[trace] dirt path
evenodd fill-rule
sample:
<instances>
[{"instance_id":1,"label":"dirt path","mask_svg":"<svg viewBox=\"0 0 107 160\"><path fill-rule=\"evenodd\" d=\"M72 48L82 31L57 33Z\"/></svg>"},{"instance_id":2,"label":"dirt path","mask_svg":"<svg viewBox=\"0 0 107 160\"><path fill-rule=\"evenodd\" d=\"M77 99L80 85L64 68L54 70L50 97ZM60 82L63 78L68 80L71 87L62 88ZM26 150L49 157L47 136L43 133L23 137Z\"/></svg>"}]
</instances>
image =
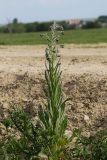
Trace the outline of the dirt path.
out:
<instances>
[{"instance_id":1,"label":"dirt path","mask_svg":"<svg viewBox=\"0 0 107 160\"><path fill-rule=\"evenodd\" d=\"M62 58L62 70L63 70L65 74L79 74L88 73L93 74L106 75L107 73L107 47L101 48L79 48L73 47L69 45L70 46L65 46L65 48L60 50ZM44 58L45 54L44 52L45 46L1 46L0 49L0 71L2 72L11 73L23 73L28 71L30 73L37 73L37 74L43 71L44 69Z\"/></svg>"}]
</instances>

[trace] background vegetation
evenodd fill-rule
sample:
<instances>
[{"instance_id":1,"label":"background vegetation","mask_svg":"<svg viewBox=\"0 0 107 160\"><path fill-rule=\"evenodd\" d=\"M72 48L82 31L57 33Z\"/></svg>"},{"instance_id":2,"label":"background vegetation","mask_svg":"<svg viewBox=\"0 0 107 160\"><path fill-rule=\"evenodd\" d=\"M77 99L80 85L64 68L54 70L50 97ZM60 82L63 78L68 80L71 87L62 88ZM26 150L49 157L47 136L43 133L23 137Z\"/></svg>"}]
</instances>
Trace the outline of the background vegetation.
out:
<instances>
[{"instance_id":1,"label":"background vegetation","mask_svg":"<svg viewBox=\"0 0 107 160\"><path fill-rule=\"evenodd\" d=\"M89 29L85 30L87 29L81 30L82 29L74 30L65 31L60 42L61 43L66 43L70 44L71 43L78 44L82 44L91 43L89 44L98 43L107 43L107 29L105 28L101 29ZM1 33L0 36L0 45L31 45L42 44L46 44L46 41L43 39L41 39L40 35L46 32L34 32L32 33L20 33L22 34L17 33L11 34L13 33L6 33L8 34Z\"/></svg>"},{"instance_id":2,"label":"background vegetation","mask_svg":"<svg viewBox=\"0 0 107 160\"><path fill-rule=\"evenodd\" d=\"M87 43L99 43L101 42L106 43L107 41L107 35L106 37L107 31L107 16L101 16L94 20L77 20L77 23L74 19L74 21L58 21L58 24L62 26L64 28L65 32L64 36L62 38L61 43L72 43L76 44ZM40 34L42 34L50 30L50 26L51 26L53 22L52 21L46 22L40 22L24 23L20 23L17 18L14 18L12 22L7 22L9 23L1 26L0 27L0 45L21 45L40 44L46 44L46 41L43 39L41 39Z\"/></svg>"},{"instance_id":3,"label":"background vegetation","mask_svg":"<svg viewBox=\"0 0 107 160\"><path fill-rule=\"evenodd\" d=\"M0 26L0 33L24 33L33 32L44 31L48 31L53 22L52 21L46 22L38 22L24 23L18 22L18 19L16 18L14 18L13 21L11 21L4 25ZM83 19L79 20L79 19L77 20L73 19L75 20L70 19L72 20L66 20L56 22L61 25L64 29L65 30L76 29L81 28L81 29L98 28L107 28L107 16L100 16L96 19L86 19L88 20Z\"/></svg>"}]
</instances>

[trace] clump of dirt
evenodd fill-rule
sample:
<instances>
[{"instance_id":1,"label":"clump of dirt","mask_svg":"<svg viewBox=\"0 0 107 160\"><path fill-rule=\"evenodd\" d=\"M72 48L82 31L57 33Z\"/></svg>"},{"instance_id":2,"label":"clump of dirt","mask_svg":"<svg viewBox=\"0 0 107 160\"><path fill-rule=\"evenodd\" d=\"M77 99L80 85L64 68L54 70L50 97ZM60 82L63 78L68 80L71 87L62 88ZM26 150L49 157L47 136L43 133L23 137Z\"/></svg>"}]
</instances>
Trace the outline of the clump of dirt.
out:
<instances>
[{"instance_id":1,"label":"clump of dirt","mask_svg":"<svg viewBox=\"0 0 107 160\"><path fill-rule=\"evenodd\" d=\"M43 80L34 76L30 76L26 71L26 73L21 75L17 74L4 74L4 77L2 72L2 76L0 76L1 83L0 86L0 134L2 139L2 136L6 136L7 132L6 128L2 125L3 118L4 119L8 117L11 110L16 107L23 107L26 113L27 112L31 118L37 116L37 110L39 106L40 105L42 100L41 99L43 95L41 91L42 85L44 82ZM13 132L12 129L11 132Z\"/></svg>"},{"instance_id":2,"label":"clump of dirt","mask_svg":"<svg viewBox=\"0 0 107 160\"><path fill-rule=\"evenodd\" d=\"M80 129L81 127L84 132L95 132L102 129L107 129L107 97L107 77L100 76L87 74L82 74L84 75L79 75L77 76L71 75L68 80L64 83L64 90L65 94L69 97L71 97L71 101L68 103L67 108L67 114L69 118L69 123L71 126L71 128L79 127Z\"/></svg>"}]
</instances>

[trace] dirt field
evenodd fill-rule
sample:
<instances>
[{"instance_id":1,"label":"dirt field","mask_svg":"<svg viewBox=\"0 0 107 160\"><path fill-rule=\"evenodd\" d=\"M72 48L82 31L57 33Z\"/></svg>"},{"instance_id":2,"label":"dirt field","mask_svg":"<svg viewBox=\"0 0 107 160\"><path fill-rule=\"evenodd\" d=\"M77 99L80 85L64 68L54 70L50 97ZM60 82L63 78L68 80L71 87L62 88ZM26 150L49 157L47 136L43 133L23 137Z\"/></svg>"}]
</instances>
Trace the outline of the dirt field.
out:
<instances>
[{"instance_id":1,"label":"dirt field","mask_svg":"<svg viewBox=\"0 0 107 160\"><path fill-rule=\"evenodd\" d=\"M100 46L95 45L91 46L87 45L86 46L78 45L80 46L69 45L65 45L65 48L61 48L60 51L62 59L62 63L61 70L63 71L62 76L62 80L64 95L67 97L71 97L72 100L67 103L66 112L69 118L69 128L71 129L75 127L81 127L83 131L89 135L90 133L98 130L107 128L107 45L98 45ZM13 106L20 105L24 107L27 112L32 114L33 118L37 113L37 109L43 98L42 90L42 86L44 82L45 54L44 50L46 46L0 46L0 122L3 118L7 116L8 112ZM5 134L2 130L1 135Z\"/></svg>"}]
</instances>

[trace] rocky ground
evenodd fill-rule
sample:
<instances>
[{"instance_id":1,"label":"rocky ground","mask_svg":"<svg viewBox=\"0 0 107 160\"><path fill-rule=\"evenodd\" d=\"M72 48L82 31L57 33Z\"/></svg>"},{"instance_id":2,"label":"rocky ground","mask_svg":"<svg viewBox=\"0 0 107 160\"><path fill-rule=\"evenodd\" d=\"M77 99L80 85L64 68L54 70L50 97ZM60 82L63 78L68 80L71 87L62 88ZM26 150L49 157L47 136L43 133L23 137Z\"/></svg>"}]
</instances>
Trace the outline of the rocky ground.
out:
<instances>
[{"instance_id":1,"label":"rocky ground","mask_svg":"<svg viewBox=\"0 0 107 160\"><path fill-rule=\"evenodd\" d=\"M69 128L72 129L75 127L83 128L81 129L88 135L99 130L107 128L107 67L107 45L97 45L89 46L91 45L83 46L65 45L65 47L60 49L62 60L61 71L62 69L62 80L64 95L66 97L70 97L71 99L66 106L66 112L68 116L69 120ZM23 106L26 112L30 113L31 117L37 116L37 109L43 100L43 95L42 86L44 83L45 56L44 50L46 46L0 46L0 122L4 119L3 118L7 116L12 107L19 106ZM0 137L4 136L7 133L3 129L2 123L0 123Z\"/></svg>"}]
</instances>

